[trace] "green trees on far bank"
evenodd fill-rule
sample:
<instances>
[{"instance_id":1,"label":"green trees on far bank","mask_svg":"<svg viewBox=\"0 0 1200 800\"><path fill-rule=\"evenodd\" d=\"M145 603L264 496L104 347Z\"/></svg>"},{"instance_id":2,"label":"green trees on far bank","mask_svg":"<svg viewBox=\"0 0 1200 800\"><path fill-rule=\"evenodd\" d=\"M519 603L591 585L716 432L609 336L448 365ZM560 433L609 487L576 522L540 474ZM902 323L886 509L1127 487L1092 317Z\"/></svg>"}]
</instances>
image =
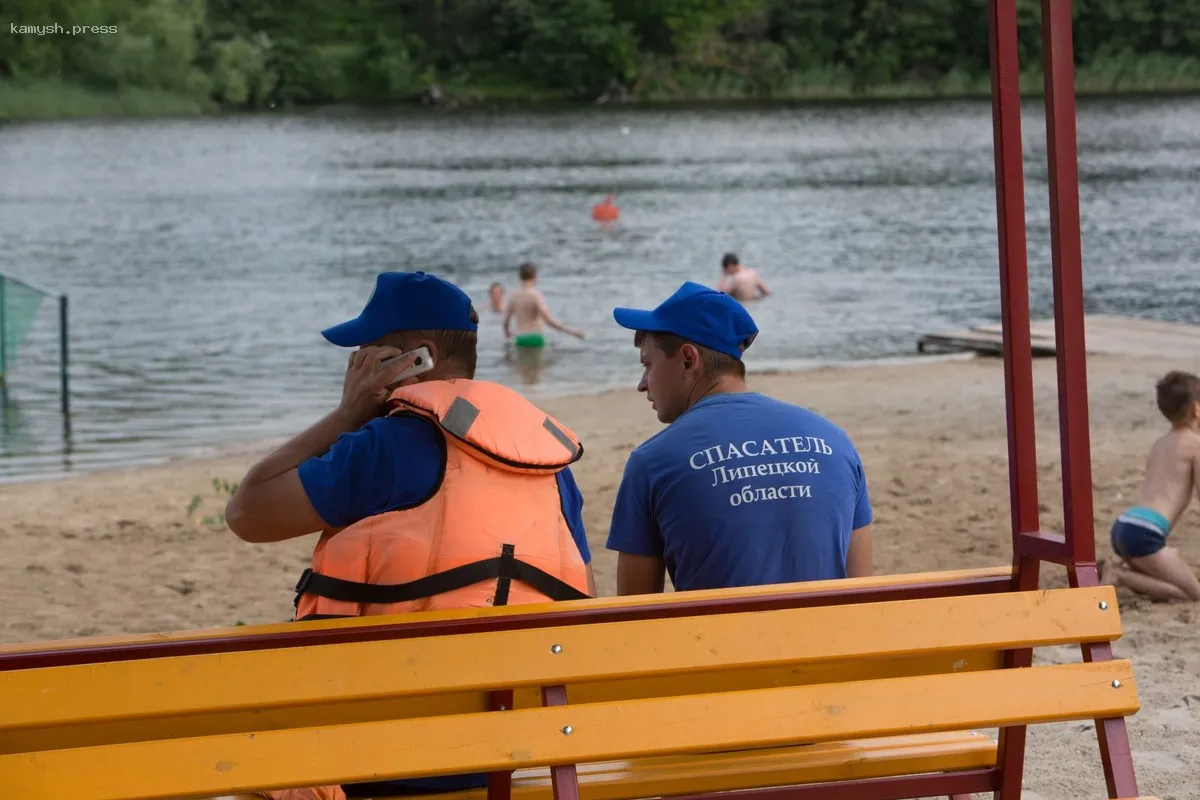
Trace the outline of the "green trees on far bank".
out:
<instances>
[{"instance_id":1,"label":"green trees on far bank","mask_svg":"<svg viewBox=\"0 0 1200 800\"><path fill-rule=\"evenodd\" d=\"M55 116L53 97L108 96L133 103L207 110L346 103L399 103L422 99L497 100L696 99L986 92L988 61L985 0L445 0L29 0L5 0L11 26L116 25L117 33L0 33L0 116L36 115L39 103ZM1200 0L1074 0L1075 38L1081 91L1200 88ZM1037 87L1041 42L1039 0L1018 0L1022 64L1031 88Z\"/></svg>"}]
</instances>

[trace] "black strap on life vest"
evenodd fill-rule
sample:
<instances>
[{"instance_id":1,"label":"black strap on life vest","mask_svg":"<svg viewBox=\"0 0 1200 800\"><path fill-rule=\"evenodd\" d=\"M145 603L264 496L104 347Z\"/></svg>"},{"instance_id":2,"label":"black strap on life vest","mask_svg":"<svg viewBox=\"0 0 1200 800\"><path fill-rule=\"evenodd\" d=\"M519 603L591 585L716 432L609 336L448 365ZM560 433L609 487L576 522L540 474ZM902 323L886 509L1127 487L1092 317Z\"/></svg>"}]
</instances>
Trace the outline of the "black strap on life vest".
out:
<instances>
[{"instance_id":1,"label":"black strap on life vest","mask_svg":"<svg viewBox=\"0 0 1200 800\"><path fill-rule=\"evenodd\" d=\"M498 570L499 574L496 590L493 601L494 606L507 606L511 585L511 577L516 563L514 546L509 544L503 544Z\"/></svg>"},{"instance_id":2,"label":"black strap on life vest","mask_svg":"<svg viewBox=\"0 0 1200 800\"><path fill-rule=\"evenodd\" d=\"M494 606L507 605L512 580L517 580L530 586L553 601L588 599L588 595L554 576L515 557L515 547L505 544L500 556L470 563L401 584L375 584L346 580L322 574L309 568L304 570L295 588L297 607L301 596L307 593L333 600L364 604L389 604L413 601L457 590L488 580L497 580Z\"/></svg>"}]
</instances>

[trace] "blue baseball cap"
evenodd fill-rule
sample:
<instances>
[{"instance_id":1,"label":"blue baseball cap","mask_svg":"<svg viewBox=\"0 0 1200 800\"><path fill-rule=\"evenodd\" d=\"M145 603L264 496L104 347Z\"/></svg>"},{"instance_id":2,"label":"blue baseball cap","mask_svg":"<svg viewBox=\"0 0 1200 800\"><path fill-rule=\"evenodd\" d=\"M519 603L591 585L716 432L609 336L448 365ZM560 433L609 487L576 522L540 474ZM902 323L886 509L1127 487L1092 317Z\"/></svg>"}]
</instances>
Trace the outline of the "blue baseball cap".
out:
<instances>
[{"instance_id":1,"label":"blue baseball cap","mask_svg":"<svg viewBox=\"0 0 1200 800\"><path fill-rule=\"evenodd\" d=\"M374 291L358 317L323 330L322 335L331 343L341 347L363 346L394 332L416 330L477 330L477 315L472 320L472 304L468 295L455 285L436 276L418 272L384 272L377 277Z\"/></svg>"},{"instance_id":2,"label":"blue baseball cap","mask_svg":"<svg viewBox=\"0 0 1200 800\"><path fill-rule=\"evenodd\" d=\"M613 314L615 321L621 326L630 330L673 334L703 347L740 359L743 351L749 347L758 333L756 324L740 302L726 294L696 283L689 281L652 311L615 307Z\"/></svg>"}]
</instances>

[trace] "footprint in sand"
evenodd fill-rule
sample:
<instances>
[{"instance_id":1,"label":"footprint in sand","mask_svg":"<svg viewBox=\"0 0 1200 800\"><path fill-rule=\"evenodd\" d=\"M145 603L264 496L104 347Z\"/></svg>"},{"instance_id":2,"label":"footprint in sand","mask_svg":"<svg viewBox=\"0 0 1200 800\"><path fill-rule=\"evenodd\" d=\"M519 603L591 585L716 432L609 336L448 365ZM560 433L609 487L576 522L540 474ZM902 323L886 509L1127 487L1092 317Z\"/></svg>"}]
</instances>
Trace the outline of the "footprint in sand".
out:
<instances>
[{"instance_id":1,"label":"footprint in sand","mask_svg":"<svg viewBox=\"0 0 1200 800\"><path fill-rule=\"evenodd\" d=\"M1178 756L1171 753L1157 750L1133 750L1132 755L1135 764L1140 773L1148 771L1167 775L1182 771L1188 767L1187 763Z\"/></svg>"},{"instance_id":2,"label":"footprint in sand","mask_svg":"<svg viewBox=\"0 0 1200 800\"><path fill-rule=\"evenodd\" d=\"M1174 731L1190 731L1200 726L1200 709L1189 708L1184 704L1173 708L1158 710L1146 715L1146 724L1160 725Z\"/></svg>"}]
</instances>

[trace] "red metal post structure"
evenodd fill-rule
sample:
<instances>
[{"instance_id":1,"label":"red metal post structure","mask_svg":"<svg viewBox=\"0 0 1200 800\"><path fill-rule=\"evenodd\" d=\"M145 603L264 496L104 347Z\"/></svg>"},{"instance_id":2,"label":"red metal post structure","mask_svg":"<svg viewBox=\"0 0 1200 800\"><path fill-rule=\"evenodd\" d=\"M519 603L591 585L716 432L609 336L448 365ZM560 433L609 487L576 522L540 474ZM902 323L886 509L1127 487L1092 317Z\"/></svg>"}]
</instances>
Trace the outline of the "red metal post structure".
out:
<instances>
[{"instance_id":1,"label":"red metal post structure","mask_svg":"<svg viewBox=\"0 0 1200 800\"><path fill-rule=\"evenodd\" d=\"M1065 565L1072 586L1092 586L1098 583L1095 555L1087 389L1071 8L1071 0L1042 0L1041 5L1057 381L1065 536L1041 532L1039 516L1020 116L1019 73L1015 0L988 0L1004 359L1013 543L1013 591L1037 588L1040 560ZM1097 720L1097 733L1109 797L1136 797L1138 793L1124 719ZM1002 729L998 758L1000 785L994 796L999 800L1020 800L1025 742L1025 727ZM1112 659L1111 645L1084 645L1083 658L1088 661ZM1031 664L1031 650L1010 652L1008 666L1021 667Z\"/></svg>"},{"instance_id":2,"label":"red metal post structure","mask_svg":"<svg viewBox=\"0 0 1200 800\"><path fill-rule=\"evenodd\" d=\"M1011 527L1013 538L1013 591L1036 590L1039 580L1039 560L1024 553L1020 544L1025 535L1040 530L1027 257L1016 0L988 0L989 41L1000 274L1000 286L1010 485ZM1001 800L1019 800L1025 751L1026 727L1008 727L1001 731L997 759L1003 780L995 796ZM1006 666L1018 669L1032 664L1032 649L1008 652Z\"/></svg>"}]
</instances>

